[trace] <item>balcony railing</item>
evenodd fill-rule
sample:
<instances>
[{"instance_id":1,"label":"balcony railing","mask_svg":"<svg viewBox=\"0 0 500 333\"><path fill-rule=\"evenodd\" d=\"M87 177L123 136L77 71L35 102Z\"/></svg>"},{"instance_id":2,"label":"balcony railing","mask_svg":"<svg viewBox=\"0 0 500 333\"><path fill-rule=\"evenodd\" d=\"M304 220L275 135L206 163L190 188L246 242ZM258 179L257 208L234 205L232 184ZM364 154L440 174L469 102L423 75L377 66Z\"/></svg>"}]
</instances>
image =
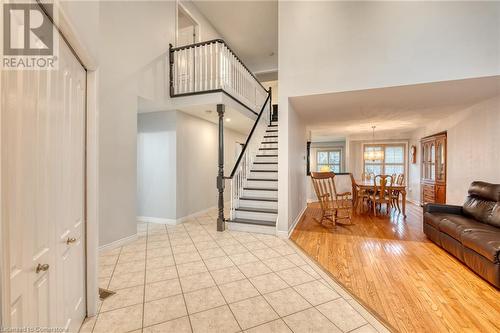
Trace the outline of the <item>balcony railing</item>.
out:
<instances>
[{"instance_id":1,"label":"balcony railing","mask_svg":"<svg viewBox=\"0 0 500 333\"><path fill-rule=\"evenodd\" d=\"M170 97L176 97L215 92L223 92L256 114L260 111L268 95L267 91L223 40L218 39L174 48L170 44Z\"/></svg>"}]
</instances>

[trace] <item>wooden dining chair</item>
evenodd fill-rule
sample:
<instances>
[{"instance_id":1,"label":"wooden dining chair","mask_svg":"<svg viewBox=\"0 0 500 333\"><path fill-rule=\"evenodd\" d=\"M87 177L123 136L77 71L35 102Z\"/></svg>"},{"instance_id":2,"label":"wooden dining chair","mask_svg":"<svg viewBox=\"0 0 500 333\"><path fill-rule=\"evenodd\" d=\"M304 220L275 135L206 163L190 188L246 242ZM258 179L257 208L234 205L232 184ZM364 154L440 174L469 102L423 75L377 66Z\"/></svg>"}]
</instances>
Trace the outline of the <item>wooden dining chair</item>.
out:
<instances>
[{"instance_id":1,"label":"wooden dining chair","mask_svg":"<svg viewBox=\"0 0 500 333\"><path fill-rule=\"evenodd\" d=\"M369 193L366 189L360 188L360 187L356 185L356 182L352 173L350 173L350 176L353 190L352 188L353 197L352 195L353 205L353 210L354 208L358 214L363 208L364 211L365 203L366 202L368 202L369 198ZM362 177L363 182L365 179L364 177L365 173L364 174L363 172Z\"/></svg>"},{"instance_id":2,"label":"wooden dining chair","mask_svg":"<svg viewBox=\"0 0 500 333\"><path fill-rule=\"evenodd\" d=\"M392 197L391 188L393 184L393 177L390 175L376 175L373 181L374 186L373 187L373 193L370 194L370 201L372 201L373 207L373 212L375 216L377 215L376 210L377 204L381 205L386 203L386 212L389 212L389 210L392 205Z\"/></svg>"},{"instance_id":3,"label":"wooden dining chair","mask_svg":"<svg viewBox=\"0 0 500 333\"><path fill-rule=\"evenodd\" d=\"M401 209L399 203L399 199L401 192L402 191L397 190L393 190L392 193L392 206L397 208L398 212L401 212ZM405 179L404 174L399 174L396 179L395 184L398 185L403 185Z\"/></svg>"},{"instance_id":4,"label":"wooden dining chair","mask_svg":"<svg viewBox=\"0 0 500 333\"><path fill-rule=\"evenodd\" d=\"M332 172L311 172L311 178L315 192L320 203L322 213L320 219L315 219L319 224L323 225L323 220L330 220L335 228L338 220L345 220L349 222L344 224L351 224L352 216L352 198L353 194L351 192L337 193L335 183L335 174Z\"/></svg>"}]
</instances>

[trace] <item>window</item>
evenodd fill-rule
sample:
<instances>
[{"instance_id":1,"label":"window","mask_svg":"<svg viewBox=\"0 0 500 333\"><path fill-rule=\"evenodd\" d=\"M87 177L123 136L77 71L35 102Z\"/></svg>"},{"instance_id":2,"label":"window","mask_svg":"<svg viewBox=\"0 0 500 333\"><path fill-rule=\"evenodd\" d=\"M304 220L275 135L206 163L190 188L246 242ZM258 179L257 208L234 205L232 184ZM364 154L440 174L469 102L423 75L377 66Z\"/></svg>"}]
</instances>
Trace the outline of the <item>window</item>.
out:
<instances>
[{"instance_id":1,"label":"window","mask_svg":"<svg viewBox=\"0 0 500 333\"><path fill-rule=\"evenodd\" d=\"M385 174L389 175L396 174L406 174L406 163L405 144L382 144L378 145L364 145L364 152L373 151L377 151L384 150L384 160L364 160L364 173L372 173L376 175L381 174Z\"/></svg>"},{"instance_id":2,"label":"window","mask_svg":"<svg viewBox=\"0 0 500 333\"><path fill-rule=\"evenodd\" d=\"M316 157L317 165L317 171L319 172L332 171L330 172L341 173L341 158L342 156L340 148L335 150L321 150L317 151L317 159Z\"/></svg>"}]
</instances>

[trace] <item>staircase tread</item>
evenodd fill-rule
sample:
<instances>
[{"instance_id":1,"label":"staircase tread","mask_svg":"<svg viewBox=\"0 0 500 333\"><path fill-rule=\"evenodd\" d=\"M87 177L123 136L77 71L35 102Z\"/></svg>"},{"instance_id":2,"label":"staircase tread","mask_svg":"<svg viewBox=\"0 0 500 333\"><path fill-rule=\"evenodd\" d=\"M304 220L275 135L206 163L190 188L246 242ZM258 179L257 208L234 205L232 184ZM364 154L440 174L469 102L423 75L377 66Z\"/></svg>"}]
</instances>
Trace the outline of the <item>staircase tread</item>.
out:
<instances>
[{"instance_id":1,"label":"staircase tread","mask_svg":"<svg viewBox=\"0 0 500 333\"><path fill-rule=\"evenodd\" d=\"M278 136L276 135L265 135L264 138L278 138Z\"/></svg>"},{"instance_id":2,"label":"staircase tread","mask_svg":"<svg viewBox=\"0 0 500 333\"><path fill-rule=\"evenodd\" d=\"M271 141L265 142L267 141L262 141L261 144L278 144L278 142L276 141Z\"/></svg>"},{"instance_id":3,"label":"staircase tread","mask_svg":"<svg viewBox=\"0 0 500 333\"><path fill-rule=\"evenodd\" d=\"M271 172L275 173L279 171L277 170L265 170L253 169L249 171L254 172Z\"/></svg>"},{"instance_id":4,"label":"staircase tread","mask_svg":"<svg viewBox=\"0 0 500 333\"><path fill-rule=\"evenodd\" d=\"M239 207L234 210L239 211L244 211L251 212L266 213L277 214L278 212L278 210L277 209L265 208L247 207Z\"/></svg>"},{"instance_id":5,"label":"staircase tread","mask_svg":"<svg viewBox=\"0 0 500 333\"><path fill-rule=\"evenodd\" d=\"M274 181L274 182L278 181L278 179L274 179L262 178L247 178L247 181Z\"/></svg>"},{"instance_id":6,"label":"staircase tread","mask_svg":"<svg viewBox=\"0 0 500 333\"><path fill-rule=\"evenodd\" d=\"M273 155L269 154L257 154L256 157L278 157L278 155L272 154Z\"/></svg>"},{"instance_id":7,"label":"staircase tread","mask_svg":"<svg viewBox=\"0 0 500 333\"><path fill-rule=\"evenodd\" d=\"M276 224L276 222L274 221L261 220L245 219L240 218L236 218L234 219L226 221L232 223L250 224L264 226L273 226L273 228Z\"/></svg>"},{"instance_id":8,"label":"staircase tread","mask_svg":"<svg viewBox=\"0 0 500 333\"><path fill-rule=\"evenodd\" d=\"M258 197L243 197L245 196L241 197L240 196L239 200L256 201L276 202L279 200L276 198Z\"/></svg>"},{"instance_id":9,"label":"staircase tread","mask_svg":"<svg viewBox=\"0 0 500 333\"><path fill-rule=\"evenodd\" d=\"M278 150L277 146L276 148L272 147L268 148L259 148L259 150Z\"/></svg>"},{"instance_id":10,"label":"staircase tread","mask_svg":"<svg viewBox=\"0 0 500 333\"><path fill-rule=\"evenodd\" d=\"M255 164L278 164L278 162L252 162Z\"/></svg>"},{"instance_id":11,"label":"staircase tread","mask_svg":"<svg viewBox=\"0 0 500 333\"><path fill-rule=\"evenodd\" d=\"M272 188L267 188L251 187L245 187L242 189L246 190L250 190L265 191L278 191L277 187L276 189Z\"/></svg>"}]
</instances>

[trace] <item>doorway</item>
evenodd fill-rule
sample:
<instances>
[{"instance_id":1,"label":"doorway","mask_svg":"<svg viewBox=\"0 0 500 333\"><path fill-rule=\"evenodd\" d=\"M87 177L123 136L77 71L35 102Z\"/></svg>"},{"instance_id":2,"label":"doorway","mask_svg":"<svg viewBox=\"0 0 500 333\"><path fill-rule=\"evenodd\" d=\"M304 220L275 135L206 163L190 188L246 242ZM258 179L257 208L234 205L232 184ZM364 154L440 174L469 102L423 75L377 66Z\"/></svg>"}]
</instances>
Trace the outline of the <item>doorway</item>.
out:
<instances>
[{"instance_id":1,"label":"doorway","mask_svg":"<svg viewBox=\"0 0 500 333\"><path fill-rule=\"evenodd\" d=\"M182 46L191 44L196 43L200 41L199 34L199 24L189 12L178 1L177 6L177 11L176 42L176 46Z\"/></svg>"}]
</instances>

